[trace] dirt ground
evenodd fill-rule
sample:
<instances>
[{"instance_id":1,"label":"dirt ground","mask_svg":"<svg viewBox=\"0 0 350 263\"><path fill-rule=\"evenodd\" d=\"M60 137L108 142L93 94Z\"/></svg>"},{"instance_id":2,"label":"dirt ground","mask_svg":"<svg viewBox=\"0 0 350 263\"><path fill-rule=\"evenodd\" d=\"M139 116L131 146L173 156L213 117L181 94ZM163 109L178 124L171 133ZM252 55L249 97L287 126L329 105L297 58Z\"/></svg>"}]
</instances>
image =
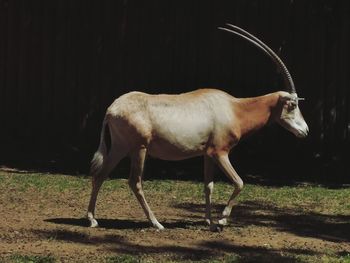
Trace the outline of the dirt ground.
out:
<instances>
[{"instance_id":1,"label":"dirt ground","mask_svg":"<svg viewBox=\"0 0 350 263\"><path fill-rule=\"evenodd\" d=\"M118 193L102 191L99 197L97 212L100 228L89 228L84 217L90 193L87 188L82 191L76 190L52 191L41 191L33 189L22 191L10 188L0 193L0 212L2 219L0 226L0 255L5 258L15 254L26 255L40 255L51 256L63 262L92 262L123 254L137 256L156 261L179 260L202 260L215 259L219 260L231 255L236 256L243 261L262 262L294 262L296 257L307 258L321 258L330 251L334 255L341 257L350 254L350 216L342 218L324 217L314 214L301 214L276 207L272 205L246 201L237 205L232 214L232 222L220 233L210 232L204 222L204 205L199 202L188 201L179 203L170 195L149 195L148 199L159 221L165 226L166 230L159 232L149 226L141 209L135 199L126 188ZM222 210L223 205L217 205L213 207L217 211Z\"/></svg>"}]
</instances>

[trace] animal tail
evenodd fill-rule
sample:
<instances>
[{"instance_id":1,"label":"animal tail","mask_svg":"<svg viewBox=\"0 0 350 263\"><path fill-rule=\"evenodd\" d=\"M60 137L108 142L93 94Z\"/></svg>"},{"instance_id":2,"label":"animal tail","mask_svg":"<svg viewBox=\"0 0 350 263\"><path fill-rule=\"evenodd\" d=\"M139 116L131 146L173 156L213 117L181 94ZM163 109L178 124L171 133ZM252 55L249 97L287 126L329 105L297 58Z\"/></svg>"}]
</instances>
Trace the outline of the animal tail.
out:
<instances>
[{"instance_id":1,"label":"animal tail","mask_svg":"<svg viewBox=\"0 0 350 263\"><path fill-rule=\"evenodd\" d=\"M107 150L106 139L109 140L105 136L105 135L110 136L108 123L106 119L104 119L100 136L100 141L98 149L95 153L91 162L90 173L90 175L94 176L99 174L102 170L105 159L106 161L107 155Z\"/></svg>"}]
</instances>

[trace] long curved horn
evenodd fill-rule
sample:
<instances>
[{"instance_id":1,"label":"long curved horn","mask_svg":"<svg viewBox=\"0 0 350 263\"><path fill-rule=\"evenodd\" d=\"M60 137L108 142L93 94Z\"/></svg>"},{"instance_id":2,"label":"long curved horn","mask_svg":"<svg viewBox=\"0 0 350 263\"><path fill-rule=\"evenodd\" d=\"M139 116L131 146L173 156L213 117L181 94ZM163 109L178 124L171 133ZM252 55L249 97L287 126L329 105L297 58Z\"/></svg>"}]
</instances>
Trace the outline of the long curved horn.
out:
<instances>
[{"instance_id":1,"label":"long curved horn","mask_svg":"<svg viewBox=\"0 0 350 263\"><path fill-rule=\"evenodd\" d=\"M275 63L282 73L284 81L290 92L291 93L296 93L296 91L292 77L287 68L283 62L279 57L272 49L259 39L253 35L239 27L231 24L225 24L228 26L232 28L233 29L222 28L224 27L219 27L220 30L223 30L237 35L253 44L260 49L272 59Z\"/></svg>"}]
</instances>

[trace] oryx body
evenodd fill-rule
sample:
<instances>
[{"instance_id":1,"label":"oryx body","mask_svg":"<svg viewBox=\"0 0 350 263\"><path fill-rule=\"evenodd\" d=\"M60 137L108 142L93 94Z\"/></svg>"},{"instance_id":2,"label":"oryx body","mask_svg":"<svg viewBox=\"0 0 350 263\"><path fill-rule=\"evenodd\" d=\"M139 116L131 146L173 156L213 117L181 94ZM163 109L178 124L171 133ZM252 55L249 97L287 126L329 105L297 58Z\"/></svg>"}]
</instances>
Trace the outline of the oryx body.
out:
<instances>
[{"instance_id":1,"label":"oryx body","mask_svg":"<svg viewBox=\"0 0 350 263\"><path fill-rule=\"evenodd\" d=\"M271 50L267 50L263 43L242 29L233 32L248 39L266 52L285 73L285 80L289 85L291 92L281 91L254 98L236 98L225 92L215 89L202 89L191 92L175 95L153 95L140 92L130 92L116 99L107 110L103 124L99 148L93 158L91 168L93 187L88 210L88 217L92 226L97 226L97 222L94 217L94 213L97 195L102 183L120 160L126 156L131 157L131 169L129 183L152 225L159 229L163 229L146 202L142 188L142 176L145 159L147 155L166 160L178 160L190 158L196 156L204 156L204 174L206 201L206 220L210 225L212 229L217 229L210 214L211 202L211 196L213 189L213 165L217 164L233 183L234 190L222 214L219 225L225 225L232 209L234 199L243 188L243 183L229 161L228 154L241 138L261 128L270 122L277 122L298 137L305 137L309 131L298 106L298 100L291 77L281 60ZM110 148L106 144L106 133L110 138Z\"/></svg>"}]
</instances>

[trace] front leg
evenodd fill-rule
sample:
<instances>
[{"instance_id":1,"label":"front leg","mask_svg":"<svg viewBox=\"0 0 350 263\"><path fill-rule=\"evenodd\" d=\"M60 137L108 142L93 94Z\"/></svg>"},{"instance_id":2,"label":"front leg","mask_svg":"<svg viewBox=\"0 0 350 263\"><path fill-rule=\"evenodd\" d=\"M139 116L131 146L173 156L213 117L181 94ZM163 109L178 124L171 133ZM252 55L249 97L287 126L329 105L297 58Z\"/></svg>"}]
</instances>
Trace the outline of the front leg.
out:
<instances>
[{"instance_id":1,"label":"front leg","mask_svg":"<svg viewBox=\"0 0 350 263\"><path fill-rule=\"evenodd\" d=\"M218 164L221 169L234 185L234 190L227 204L222 213L222 217L221 218L218 222L221 227L227 224L227 219L230 215L234 204L234 200L239 193L240 193L243 188L243 182L235 170L232 166L229 160L228 153L224 153L226 154L221 154L214 157Z\"/></svg>"},{"instance_id":2,"label":"front leg","mask_svg":"<svg viewBox=\"0 0 350 263\"><path fill-rule=\"evenodd\" d=\"M147 202L144 195L142 184L142 177L144 168L144 164L147 150L144 147L139 150L134 152L131 156L131 170L129 180L129 185L134 193L142 208L146 216L152 225L159 230L163 230L164 228L158 221L154 215Z\"/></svg>"},{"instance_id":3,"label":"front leg","mask_svg":"<svg viewBox=\"0 0 350 263\"><path fill-rule=\"evenodd\" d=\"M208 156L204 156L204 188L206 205L205 216L205 220L208 225L209 225L210 229L210 231L217 232L221 230L221 227L214 223L212 217L211 211L212 207L212 199L211 199L214 187L213 177L214 171L214 163L212 159Z\"/></svg>"}]
</instances>

